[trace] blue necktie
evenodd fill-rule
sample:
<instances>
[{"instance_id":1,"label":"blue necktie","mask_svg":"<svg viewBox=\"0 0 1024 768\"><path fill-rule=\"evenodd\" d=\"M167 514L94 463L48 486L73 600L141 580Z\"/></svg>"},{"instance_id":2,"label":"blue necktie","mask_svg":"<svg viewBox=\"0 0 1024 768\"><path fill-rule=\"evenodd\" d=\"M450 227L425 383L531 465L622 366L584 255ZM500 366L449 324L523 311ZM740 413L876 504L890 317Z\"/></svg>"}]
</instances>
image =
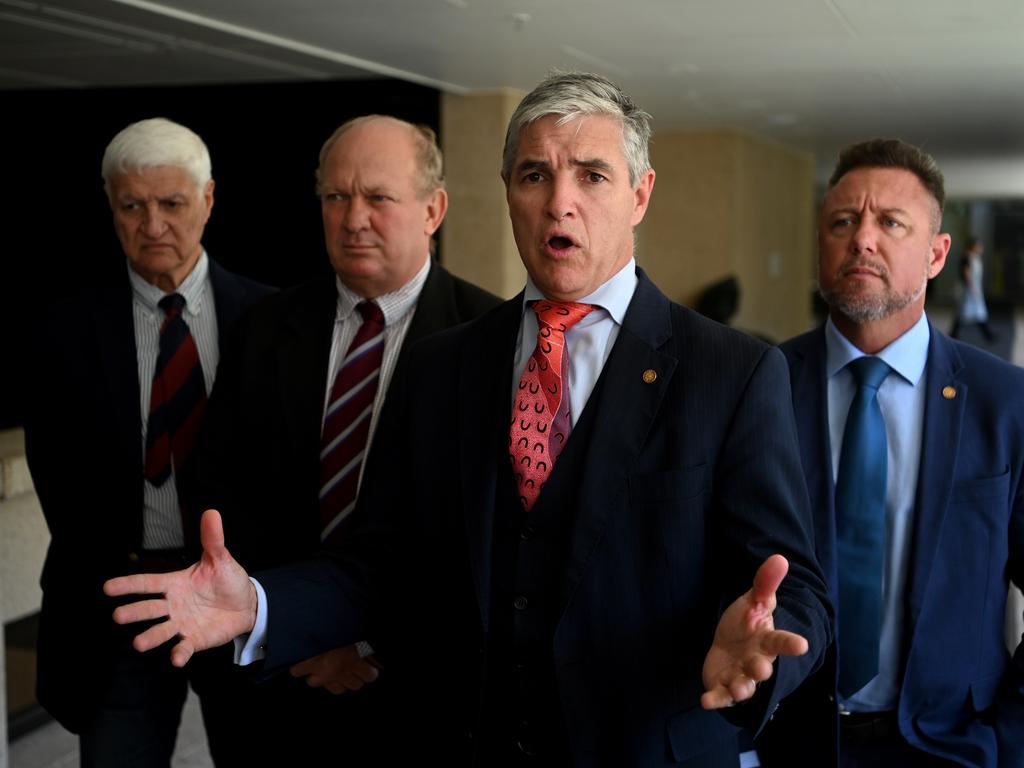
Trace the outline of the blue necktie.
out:
<instances>
[{"instance_id":1,"label":"blue necktie","mask_svg":"<svg viewBox=\"0 0 1024 768\"><path fill-rule=\"evenodd\" d=\"M849 411L844 433L836 489L836 504L839 583L839 693L845 697L853 695L877 675L882 607L882 581L885 541L885 513L887 462L887 444L885 426L877 400L878 388L892 369L881 358L864 356L848 364L858 387Z\"/></svg>"}]
</instances>

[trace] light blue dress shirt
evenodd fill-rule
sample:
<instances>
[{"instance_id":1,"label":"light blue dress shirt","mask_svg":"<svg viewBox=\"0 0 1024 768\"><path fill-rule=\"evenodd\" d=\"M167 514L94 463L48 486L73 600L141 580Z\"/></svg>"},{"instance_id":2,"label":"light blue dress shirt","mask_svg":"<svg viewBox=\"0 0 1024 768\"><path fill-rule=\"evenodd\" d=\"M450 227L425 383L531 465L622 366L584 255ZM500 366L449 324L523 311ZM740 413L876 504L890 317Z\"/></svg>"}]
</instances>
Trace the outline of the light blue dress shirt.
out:
<instances>
[{"instance_id":1,"label":"light blue dress shirt","mask_svg":"<svg viewBox=\"0 0 1024 768\"><path fill-rule=\"evenodd\" d=\"M638 282L635 261L632 257L625 266L593 292L577 302L594 305L595 309L566 332L566 348L569 353L568 379L566 385L569 391L571 419L572 425L577 422L596 383L613 346ZM521 323L516 345L517 350L511 385L510 403L514 403L516 389L529 358L536 347L539 323L530 303L545 298L529 277L524 292Z\"/></svg>"},{"instance_id":2,"label":"light blue dress shirt","mask_svg":"<svg viewBox=\"0 0 1024 768\"><path fill-rule=\"evenodd\" d=\"M926 378L925 372L930 334L927 318L923 315L915 325L877 354L893 369L878 390L878 402L886 427L888 464L886 500L886 537L883 578L883 604L878 675L858 692L840 703L847 711L882 711L895 709L898 701L902 663L900 651L905 639L905 597L912 542L912 530L923 430ZM853 375L846 365L865 354L840 333L830 318L825 327L828 412L833 482L837 476L846 418L856 390ZM838 618L842 622L842 606L838 607Z\"/></svg>"}]
</instances>

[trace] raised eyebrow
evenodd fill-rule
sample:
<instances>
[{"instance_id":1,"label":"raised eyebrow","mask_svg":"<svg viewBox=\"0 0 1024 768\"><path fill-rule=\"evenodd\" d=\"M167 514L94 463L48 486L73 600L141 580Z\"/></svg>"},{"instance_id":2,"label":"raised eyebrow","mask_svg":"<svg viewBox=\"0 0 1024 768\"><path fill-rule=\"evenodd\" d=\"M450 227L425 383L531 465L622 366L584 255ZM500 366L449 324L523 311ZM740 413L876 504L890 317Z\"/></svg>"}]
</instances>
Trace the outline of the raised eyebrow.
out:
<instances>
[{"instance_id":1,"label":"raised eyebrow","mask_svg":"<svg viewBox=\"0 0 1024 768\"><path fill-rule=\"evenodd\" d=\"M900 216L905 218L909 218L909 214L906 210L899 208L888 208L880 210L880 214L884 216L895 215Z\"/></svg>"},{"instance_id":2,"label":"raised eyebrow","mask_svg":"<svg viewBox=\"0 0 1024 768\"><path fill-rule=\"evenodd\" d=\"M574 166L579 167L604 171L605 172L610 173L614 171L613 166L608 162L598 158L594 158L590 159L575 159L571 161Z\"/></svg>"},{"instance_id":3,"label":"raised eyebrow","mask_svg":"<svg viewBox=\"0 0 1024 768\"><path fill-rule=\"evenodd\" d=\"M541 160L536 160L526 159L520 163L516 168L516 173L521 174L530 171L546 171L550 169L550 166L548 162Z\"/></svg>"}]
</instances>

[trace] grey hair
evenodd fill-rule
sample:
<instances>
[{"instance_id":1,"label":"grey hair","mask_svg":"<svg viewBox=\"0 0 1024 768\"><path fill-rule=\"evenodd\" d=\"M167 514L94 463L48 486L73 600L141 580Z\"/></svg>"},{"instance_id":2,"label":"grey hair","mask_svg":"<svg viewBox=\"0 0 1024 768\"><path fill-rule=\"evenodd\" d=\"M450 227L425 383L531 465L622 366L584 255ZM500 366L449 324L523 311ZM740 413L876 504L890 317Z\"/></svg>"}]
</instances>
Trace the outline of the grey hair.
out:
<instances>
[{"instance_id":1,"label":"grey hair","mask_svg":"<svg viewBox=\"0 0 1024 768\"><path fill-rule=\"evenodd\" d=\"M424 124L414 124L388 115L372 114L353 118L340 125L324 143L320 151L318 166L316 170L316 190L318 195L322 193L322 176L324 166L330 151L339 139L346 133L356 127L376 121L387 120L406 126L410 130L415 146L418 177L416 181L417 190L421 197L425 197L436 190L445 188L442 153L439 147L435 130Z\"/></svg>"},{"instance_id":2,"label":"grey hair","mask_svg":"<svg viewBox=\"0 0 1024 768\"><path fill-rule=\"evenodd\" d=\"M105 190L109 197L113 177L157 166L168 166L182 168L195 182L198 190L202 191L212 177L211 159L206 145L198 135L186 127L164 118L152 118L132 123L118 133L107 146L102 160L101 169Z\"/></svg>"},{"instance_id":3,"label":"grey hair","mask_svg":"<svg viewBox=\"0 0 1024 768\"><path fill-rule=\"evenodd\" d=\"M649 150L651 116L639 107L610 80L592 73L556 72L551 74L523 99L511 117L506 135L502 163L502 178L508 183L518 148L521 132L525 126L548 115L560 115L557 125L562 125L585 115L609 115L617 118L621 123L624 155L628 166L631 186L635 186L642 175L650 169Z\"/></svg>"}]
</instances>

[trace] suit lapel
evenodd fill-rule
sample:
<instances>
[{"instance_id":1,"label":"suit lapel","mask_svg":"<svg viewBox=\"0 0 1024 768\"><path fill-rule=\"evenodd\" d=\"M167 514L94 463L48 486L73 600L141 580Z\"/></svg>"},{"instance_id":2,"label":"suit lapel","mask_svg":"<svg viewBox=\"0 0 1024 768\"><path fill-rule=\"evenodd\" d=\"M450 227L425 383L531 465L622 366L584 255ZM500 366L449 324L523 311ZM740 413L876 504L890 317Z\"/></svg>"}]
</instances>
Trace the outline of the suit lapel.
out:
<instances>
[{"instance_id":1,"label":"suit lapel","mask_svg":"<svg viewBox=\"0 0 1024 768\"><path fill-rule=\"evenodd\" d=\"M801 343L793 349L790 359L790 371L794 411L800 444L801 460L810 497L813 518L816 549L833 599L837 597L836 591L838 584L834 498L835 494L828 416L828 386L825 363L826 346L823 327L804 336Z\"/></svg>"},{"instance_id":2,"label":"suit lapel","mask_svg":"<svg viewBox=\"0 0 1024 768\"><path fill-rule=\"evenodd\" d=\"M244 306L243 301L245 292L240 283L214 261L208 258L210 283L213 289L217 320L218 337L220 348L224 348L226 331L238 317L242 311Z\"/></svg>"},{"instance_id":3,"label":"suit lapel","mask_svg":"<svg viewBox=\"0 0 1024 768\"><path fill-rule=\"evenodd\" d=\"M961 429L968 392L967 385L958 379L964 364L953 345L942 333L931 327L926 377L925 407L914 526L914 543L908 607L911 625L915 625L925 597L944 518L948 505L955 472ZM950 398L943 395L944 391L955 396Z\"/></svg>"},{"instance_id":4,"label":"suit lapel","mask_svg":"<svg viewBox=\"0 0 1024 768\"><path fill-rule=\"evenodd\" d=\"M463 508L473 572L484 630L488 628L491 591L491 566L496 494L497 472L507 465L508 428L511 411L512 368L523 302L521 293L475 323L472 336L460 352L457 404Z\"/></svg>"},{"instance_id":5,"label":"suit lapel","mask_svg":"<svg viewBox=\"0 0 1024 768\"><path fill-rule=\"evenodd\" d=\"M108 401L115 405L110 411L115 415L123 457L120 466L137 466L139 487L141 494L143 454L141 438L142 431L141 400L136 347L134 331L133 300L130 283L125 275L123 280L116 282L107 293L108 299L96 302L95 321L95 336L98 349L100 367L104 381L103 387Z\"/></svg>"},{"instance_id":6,"label":"suit lapel","mask_svg":"<svg viewBox=\"0 0 1024 768\"><path fill-rule=\"evenodd\" d=\"M309 285L308 294L297 296L299 306L286 319L276 351L285 424L291 449L300 455L312 453L313 464L319 467L319 444L327 382L329 361L337 303L337 295L333 273Z\"/></svg>"},{"instance_id":7,"label":"suit lapel","mask_svg":"<svg viewBox=\"0 0 1024 768\"><path fill-rule=\"evenodd\" d=\"M627 486L623 476L641 451L679 360L659 351L672 334L670 302L638 268L639 282L612 350L595 387L600 396L588 399L585 410L598 409L583 461L579 482L579 495L560 595L560 610L564 610L589 565L597 546L604 534L612 511L628 509ZM646 371L654 371L657 377L649 383L645 377Z\"/></svg>"},{"instance_id":8,"label":"suit lapel","mask_svg":"<svg viewBox=\"0 0 1024 768\"><path fill-rule=\"evenodd\" d=\"M449 273L437 264L432 262L428 274L418 298L414 314L409 326L397 366L401 365L409 345L431 334L448 328L456 324L458 319L452 300L452 279Z\"/></svg>"}]
</instances>

